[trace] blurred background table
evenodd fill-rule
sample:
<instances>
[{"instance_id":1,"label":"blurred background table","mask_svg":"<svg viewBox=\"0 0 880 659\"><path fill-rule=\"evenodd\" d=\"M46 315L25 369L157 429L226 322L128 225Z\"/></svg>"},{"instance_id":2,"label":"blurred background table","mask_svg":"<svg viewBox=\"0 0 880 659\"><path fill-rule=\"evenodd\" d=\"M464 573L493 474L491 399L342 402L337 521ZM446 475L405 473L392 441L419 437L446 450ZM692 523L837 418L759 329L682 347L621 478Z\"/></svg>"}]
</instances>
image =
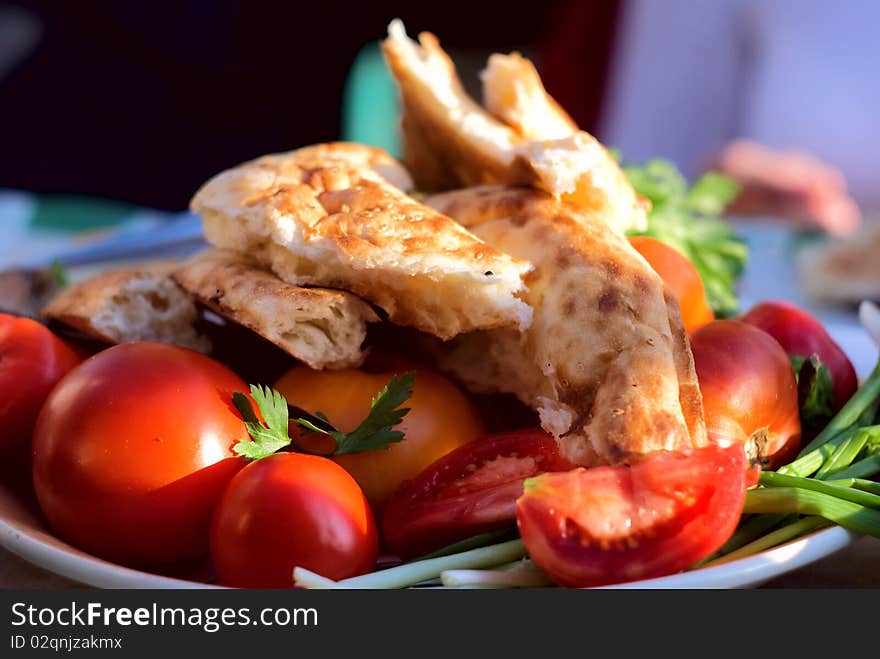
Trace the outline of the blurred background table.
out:
<instances>
[{"instance_id":1,"label":"blurred background table","mask_svg":"<svg viewBox=\"0 0 880 659\"><path fill-rule=\"evenodd\" d=\"M84 198L35 197L14 191L0 191L0 224L3 228L3 240L0 244L0 270L12 264L56 253L75 245L99 240L119 229L149 230L186 214L161 213L129 205ZM750 247L749 265L738 289L744 310L759 300L775 298L788 299L808 309L821 320L850 356L860 377L865 377L877 362L878 350L859 325L855 309L823 307L806 298L798 285L794 264L795 251L806 238L773 221L750 221L736 225ZM880 587L880 539L863 538L833 555L767 582L765 588ZM45 571L0 548L0 588L58 588L79 587L76 583Z\"/></svg>"}]
</instances>

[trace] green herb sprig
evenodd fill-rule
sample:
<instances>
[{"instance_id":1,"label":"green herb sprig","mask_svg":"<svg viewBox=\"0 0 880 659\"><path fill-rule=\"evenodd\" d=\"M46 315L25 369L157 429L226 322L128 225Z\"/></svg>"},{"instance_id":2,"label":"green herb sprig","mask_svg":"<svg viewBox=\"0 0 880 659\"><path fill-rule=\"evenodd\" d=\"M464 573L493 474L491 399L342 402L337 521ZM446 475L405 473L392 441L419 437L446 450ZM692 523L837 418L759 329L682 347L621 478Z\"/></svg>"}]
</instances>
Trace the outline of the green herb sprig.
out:
<instances>
[{"instance_id":1,"label":"green herb sprig","mask_svg":"<svg viewBox=\"0 0 880 659\"><path fill-rule=\"evenodd\" d=\"M299 417L292 420L310 432L328 435L335 440L335 448L332 455L342 455L383 449L404 439L404 432L394 429L411 409L399 407L411 397L415 383L415 372L411 371L399 376L394 376L384 388L372 399L369 414L351 433L344 433L333 426L324 414L318 411L313 416L327 427L321 427L311 419ZM281 393L268 387L250 385L250 393L264 421L258 418L248 397L243 392L234 392L233 403L245 422L250 438L238 442L233 448L235 453L252 460L260 459L292 445L293 441L289 434L290 415L288 402Z\"/></svg>"},{"instance_id":2,"label":"green herb sprig","mask_svg":"<svg viewBox=\"0 0 880 659\"><path fill-rule=\"evenodd\" d=\"M740 305L735 290L736 284L743 271L748 258L748 247L721 214L739 191L739 186L733 179L711 172L704 174L691 185L671 161L660 159L652 159L640 164L626 164L623 169L637 193L650 200L652 206L645 231L632 231L629 235L644 235L652 237L679 250L693 263L703 282L709 304L718 317L730 317L737 313Z\"/></svg>"}]
</instances>

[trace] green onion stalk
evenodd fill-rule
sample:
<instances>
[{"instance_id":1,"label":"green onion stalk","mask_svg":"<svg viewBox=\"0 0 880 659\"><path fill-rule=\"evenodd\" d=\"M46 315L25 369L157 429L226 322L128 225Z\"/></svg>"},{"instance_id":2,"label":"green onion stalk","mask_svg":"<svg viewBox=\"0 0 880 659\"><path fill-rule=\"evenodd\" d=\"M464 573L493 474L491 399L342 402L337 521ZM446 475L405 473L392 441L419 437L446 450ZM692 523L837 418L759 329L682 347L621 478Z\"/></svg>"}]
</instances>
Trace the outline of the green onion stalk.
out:
<instances>
[{"instance_id":1,"label":"green onion stalk","mask_svg":"<svg viewBox=\"0 0 880 659\"><path fill-rule=\"evenodd\" d=\"M761 473L759 489L747 492L743 513L749 516L718 552L695 567L711 566L757 553L810 532L835 524L859 533L880 536L880 484L866 479L880 473L880 425L875 425L880 398L880 361L859 389L817 436L802 449L797 459L773 472Z\"/></svg>"},{"instance_id":2,"label":"green onion stalk","mask_svg":"<svg viewBox=\"0 0 880 659\"><path fill-rule=\"evenodd\" d=\"M299 567L294 569L293 574L295 585L305 588L328 589L389 589L404 588L437 578L447 571L468 569L472 570L493 567L512 562L525 556L525 548L520 538L503 543L473 549L455 554L410 562L394 567L339 581L334 581Z\"/></svg>"}]
</instances>

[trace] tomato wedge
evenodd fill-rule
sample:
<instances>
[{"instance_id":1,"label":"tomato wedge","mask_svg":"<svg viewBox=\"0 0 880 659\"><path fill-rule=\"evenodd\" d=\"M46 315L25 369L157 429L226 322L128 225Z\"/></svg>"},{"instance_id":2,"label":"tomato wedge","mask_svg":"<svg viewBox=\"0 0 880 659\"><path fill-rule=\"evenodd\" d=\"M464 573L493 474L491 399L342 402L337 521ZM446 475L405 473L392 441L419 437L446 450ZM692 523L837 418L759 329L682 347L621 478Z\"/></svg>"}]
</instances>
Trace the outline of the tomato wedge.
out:
<instances>
[{"instance_id":1,"label":"tomato wedge","mask_svg":"<svg viewBox=\"0 0 880 659\"><path fill-rule=\"evenodd\" d=\"M755 482L755 470L749 470L743 446L735 444L725 448L712 445L685 453L667 452L658 453L632 466L583 468L563 473L545 474L526 481L524 494L517 501L517 521L524 544L532 560L561 586L588 587L663 576L681 571L717 550L733 533L741 515L746 488Z\"/></svg>"},{"instance_id":2,"label":"tomato wedge","mask_svg":"<svg viewBox=\"0 0 880 659\"><path fill-rule=\"evenodd\" d=\"M382 523L384 540L389 550L404 559L424 554L471 536L515 524L516 499L522 494L525 479L550 471L570 470L574 466L559 454L557 442L552 436L539 429L527 429L489 435L459 447L434 462L413 479L404 482L391 497L385 510Z\"/></svg>"}]
</instances>

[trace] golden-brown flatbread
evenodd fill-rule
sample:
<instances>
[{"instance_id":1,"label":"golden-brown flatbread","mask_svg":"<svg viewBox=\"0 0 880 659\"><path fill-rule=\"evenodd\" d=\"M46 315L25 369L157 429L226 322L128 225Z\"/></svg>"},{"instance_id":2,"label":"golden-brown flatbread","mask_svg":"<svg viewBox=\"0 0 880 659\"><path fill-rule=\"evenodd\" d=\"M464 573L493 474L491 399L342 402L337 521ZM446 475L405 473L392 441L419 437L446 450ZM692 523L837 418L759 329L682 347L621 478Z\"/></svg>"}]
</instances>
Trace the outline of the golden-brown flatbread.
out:
<instances>
[{"instance_id":1,"label":"golden-brown flatbread","mask_svg":"<svg viewBox=\"0 0 880 659\"><path fill-rule=\"evenodd\" d=\"M524 299L534 308L533 324L524 332L506 329L470 333L438 347L440 365L450 369L474 390L510 392L538 411L543 428L557 436L564 454L575 463L585 465L630 463L655 450L674 450L703 445L707 441L700 393L690 349L675 298L667 293L661 279L623 237L609 230L600 218L579 212L545 193L527 188L484 186L428 197L425 202L452 216L493 247L536 265L527 278L528 291Z\"/></svg>"},{"instance_id":2,"label":"golden-brown flatbread","mask_svg":"<svg viewBox=\"0 0 880 659\"><path fill-rule=\"evenodd\" d=\"M404 160L420 189L431 192L489 183L517 184L535 187L598 215L615 231L645 228L647 204L638 197L616 161L592 135L579 130L544 89L533 66L521 56L493 55L483 76L488 111L467 95L447 54L440 47L434 34L420 33L418 43L408 38L401 21L393 21L382 45L388 66L396 80L401 94Z\"/></svg>"},{"instance_id":3,"label":"golden-brown flatbread","mask_svg":"<svg viewBox=\"0 0 880 659\"><path fill-rule=\"evenodd\" d=\"M195 329L199 312L193 300L169 277L176 264L169 262L162 262L108 270L64 288L43 308L42 315L48 319L70 327L94 339L113 344L140 341L157 341L183 346L206 353L211 349L210 341Z\"/></svg>"},{"instance_id":4,"label":"golden-brown flatbread","mask_svg":"<svg viewBox=\"0 0 880 659\"><path fill-rule=\"evenodd\" d=\"M524 289L522 278L531 268L530 263L512 258L487 245L450 218L418 202L403 191L405 170L381 150L361 145L336 143L309 147L287 153L265 156L212 177L196 194L190 206L203 217L205 234L211 244L246 252L290 284L346 289L382 308L394 323L411 326L444 339L476 329L506 326L527 327L532 311L518 296Z\"/></svg>"},{"instance_id":5,"label":"golden-brown flatbread","mask_svg":"<svg viewBox=\"0 0 880 659\"><path fill-rule=\"evenodd\" d=\"M322 288L306 288L287 284L243 254L232 250L213 249L196 256L174 271L171 276L181 288L216 313L250 329L315 369L358 366L363 360L362 344L366 335L366 324L379 319L367 303L347 292Z\"/></svg>"},{"instance_id":6,"label":"golden-brown flatbread","mask_svg":"<svg viewBox=\"0 0 880 659\"><path fill-rule=\"evenodd\" d=\"M490 113L513 129L518 135L528 140L551 140L567 138L579 131L577 124L546 91L538 73L532 62L518 53L504 54L491 54L481 75L484 106Z\"/></svg>"}]
</instances>

